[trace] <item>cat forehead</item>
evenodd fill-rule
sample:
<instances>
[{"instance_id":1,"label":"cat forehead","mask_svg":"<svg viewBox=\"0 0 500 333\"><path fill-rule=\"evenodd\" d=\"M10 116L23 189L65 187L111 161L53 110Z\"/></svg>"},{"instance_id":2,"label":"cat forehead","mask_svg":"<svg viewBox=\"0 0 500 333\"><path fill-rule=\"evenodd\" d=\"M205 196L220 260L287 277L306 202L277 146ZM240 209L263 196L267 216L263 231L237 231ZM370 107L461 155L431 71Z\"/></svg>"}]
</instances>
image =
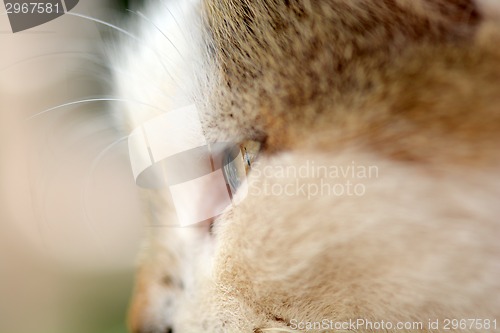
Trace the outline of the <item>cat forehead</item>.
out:
<instances>
[{"instance_id":1,"label":"cat forehead","mask_svg":"<svg viewBox=\"0 0 500 333\"><path fill-rule=\"evenodd\" d=\"M129 130L161 114L194 103L198 106L203 127L208 141L238 141L243 139L273 137L277 145L283 145L281 137L293 123L306 124L318 115L319 110L328 109L337 104L337 97L346 96L345 91L353 82L359 85L359 91L373 83L373 68L376 64L392 62L392 57L382 53L392 49L404 49L422 35L439 40L462 34L464 29L456 30L445 21L462 20L474 24L476 2L469 0L454 1L436 0L409 1L405 0L373 2L369 1L350 2L338 0L325 3L306 1L287 2L216 0L158 1L136 17L138 24L137 41L125 41L125 50L117 56L119 70L115 71L117 95L129 100L124 109L116 110L127 115ZM479 9L495 7L492 2L480 0ZM351 60L365 53L371 55L355 63ZM438 28L430 28L427 24L430 19ZM450 8L450 13L443 12L443 8Z\"/></svg>"}]
</instances>

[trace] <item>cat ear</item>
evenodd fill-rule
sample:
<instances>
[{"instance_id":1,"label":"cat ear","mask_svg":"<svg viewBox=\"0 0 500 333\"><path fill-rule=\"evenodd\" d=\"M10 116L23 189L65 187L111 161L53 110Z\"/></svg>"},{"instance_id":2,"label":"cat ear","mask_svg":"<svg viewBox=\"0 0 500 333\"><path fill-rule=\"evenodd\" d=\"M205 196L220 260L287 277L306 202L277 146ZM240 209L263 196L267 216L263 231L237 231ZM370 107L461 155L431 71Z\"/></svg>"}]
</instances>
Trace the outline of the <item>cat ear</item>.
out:
<instances>
[{"instance_id":1,"label":"cat ear","mask_svg":"<svg viewBox=\"0 0 500 333\"><path fill-rule=\"evenodd\" d=\"M500 0L475 0L476 4L478 7L480 12L485 18L490 19L500 20Z\"/></svg>"}]
</instances>

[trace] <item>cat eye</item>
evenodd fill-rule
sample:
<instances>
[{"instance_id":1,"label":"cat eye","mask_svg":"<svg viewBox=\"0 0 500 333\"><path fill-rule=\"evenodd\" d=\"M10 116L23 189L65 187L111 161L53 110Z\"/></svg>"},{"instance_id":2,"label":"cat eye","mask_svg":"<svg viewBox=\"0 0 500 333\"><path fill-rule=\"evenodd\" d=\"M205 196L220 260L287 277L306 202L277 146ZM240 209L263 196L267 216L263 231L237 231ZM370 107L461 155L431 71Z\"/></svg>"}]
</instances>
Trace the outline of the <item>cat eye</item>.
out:
<instances>
[{"instance_id":1,"label":"cat eye","mask_svg":"<svg viewBox=\"0 0 500 333\"><path fill-rule=\"evenodd\" d=\"M239 145L235 145L225 150L222 163L223 167L222 168L223 174L230 193L234 196L245 180L253 165L258 156L261 146L260 142L254 141L244 141Z\"/></svg>"},{"instance_id":2,"label":"cat eye","mask_svg":"<svg viewBox=\"0 0 500 333\"><path fill-rule=\"evenodd\" d=\"M204 136L196 105L190 105L179 109L170 111L147 121L133 131L128 138L131 165L134 178L140 187L158 190L168 188L168 194L178 219L172 218L172 225L186 226L208 220L223 214L230 206L239 204L247 195L246 177L257 157L261 146L258 141L245 141L238 144L231 142L208 142Z\"/></svg>"}]
</instances>

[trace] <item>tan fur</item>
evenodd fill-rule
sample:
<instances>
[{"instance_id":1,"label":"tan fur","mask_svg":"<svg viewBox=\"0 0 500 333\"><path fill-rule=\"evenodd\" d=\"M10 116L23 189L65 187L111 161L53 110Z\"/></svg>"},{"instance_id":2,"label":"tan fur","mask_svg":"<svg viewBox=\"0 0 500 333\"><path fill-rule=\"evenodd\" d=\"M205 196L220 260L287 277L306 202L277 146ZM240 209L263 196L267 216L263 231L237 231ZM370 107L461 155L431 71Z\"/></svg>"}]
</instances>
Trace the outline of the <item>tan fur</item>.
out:
<instances>
[{"instance_id":1,"label":"tan fur","mask_svg":"<svg viewBox=\"0 0 500 333\"><path fill-rule=\"evenodd\" d=\"M232 94L218 88L214 99L224 104L216 106L216 117L236 118L237 127L267 137L267 144L276 150L295 146L296 138L315 127L332 129L330 123L335 123L342 133L337 140L347 141L345 136L365 139L384 149L382 141L389 139L391 154L411 159L427 158L422 153L407 146L408 142L419 142L422 137L429 138L429 124L433 123L435 134L445 139L449 133L462 138L461 143L471 143L467 133L481 133L471 150L475 154L477 147L488 148L483 143L496 141L498 131L490 126L498 123L498 119L491 121L486 132L482 129L484 117L498 117L498 113L486 109L494 107L499 92L494 82L499 70L498 61L498 36L488 36L489 40L478 46L474 37L489 34L484 31L477 32L478 13L471 2L432 1L426 2L365 1L289 2L291 4L255 1L244 5L237 1L220 1L208 6L211 33L215 35L214 42L222 51L215 54L225 85L229 86ZM423 13L408 10L418 4L424 6ZM244 118L239 121L238 114L244 114ZM487 106L477 106L486 100ZM228 98L233 99L232 104L227 103ZM472 106L477 112L469 112ZM399 142L393 139L406 138Z\"/></svg>"},{"instance_id":2,"label":"tan fur","mask_svg":"<svg viewBox=\"0 0 500 333\"><path fill-rule=\"evenodd\" d=\"M251 175L251 185L264 181L282 186L296 182L295 178L264 175L259 169L282 166L299 167L309 160L319 165L348 165L355 160L358 164L378 166L380 177L363 180L367 193L359 197L249 194L243 203L217 219L212 237L201 228L183 230L168 227L159 231L150 248L158 260L146 260L154 269L143 268L131 318L133 332L162 331L171 326L175 332L263 332L270 328L290 328L291 321L342 321L358 318L391 321L427 321L431 319L500 318L500 282L499 210L500 182L498 175L500 128L500 37L498 24L482 15L472 1L431 0L323 1L205 0L199 9L203 21L206 72L199 75L203 84L198 103L207 137L213 141L254 139L265 143L260 160ZM338 180L312 175L298 179L299 184L313 184L358 181L347 175ZM161 194L152 201L159 217L167 219L171 212ZM162 281L173 281L187 274L191 280L160 287ZM157 303L164 299L173 304L168 310Z\"/></svg>"}]
</instances>

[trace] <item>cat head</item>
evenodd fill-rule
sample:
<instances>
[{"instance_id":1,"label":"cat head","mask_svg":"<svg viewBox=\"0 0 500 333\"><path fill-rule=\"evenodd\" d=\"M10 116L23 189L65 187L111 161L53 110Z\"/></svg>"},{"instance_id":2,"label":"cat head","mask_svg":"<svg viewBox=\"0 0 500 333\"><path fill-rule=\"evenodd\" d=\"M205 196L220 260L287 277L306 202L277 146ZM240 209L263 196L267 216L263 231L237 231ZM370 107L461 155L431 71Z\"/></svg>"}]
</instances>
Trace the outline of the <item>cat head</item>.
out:
<instances>
[{"instance_id":1,"label":"cat head","mask_svg":"<svg viewBox=\"0 0 500 333\"><path fill-rule=\"evenodd\" d=\"M479 317L495 317L500 301L495 295L500 250L494 237L500 230L497 221L498 178L493 174L498 162L499 115L496 110L500 97L497 79L500 75L496 3L485 1L406 0L362 1L265 1L208 0L158 3L146 12L149 22L141 22L139 49L125 46L120 62L133 79L116 74L117 91L140 103L127 105L128 126L133 129L161 113L191 103L196 104L206 142L259 142L259 158L248 175L248 193L243 202L204 224L183 228L168 226L177 217L169 190L145 190L143 194L148 204L149 235L142 258L130 319L133 332L235 332L298 331L295 323L331 321L341 322L356 318L391 321Z\"/></svg>"}]
</instances>

